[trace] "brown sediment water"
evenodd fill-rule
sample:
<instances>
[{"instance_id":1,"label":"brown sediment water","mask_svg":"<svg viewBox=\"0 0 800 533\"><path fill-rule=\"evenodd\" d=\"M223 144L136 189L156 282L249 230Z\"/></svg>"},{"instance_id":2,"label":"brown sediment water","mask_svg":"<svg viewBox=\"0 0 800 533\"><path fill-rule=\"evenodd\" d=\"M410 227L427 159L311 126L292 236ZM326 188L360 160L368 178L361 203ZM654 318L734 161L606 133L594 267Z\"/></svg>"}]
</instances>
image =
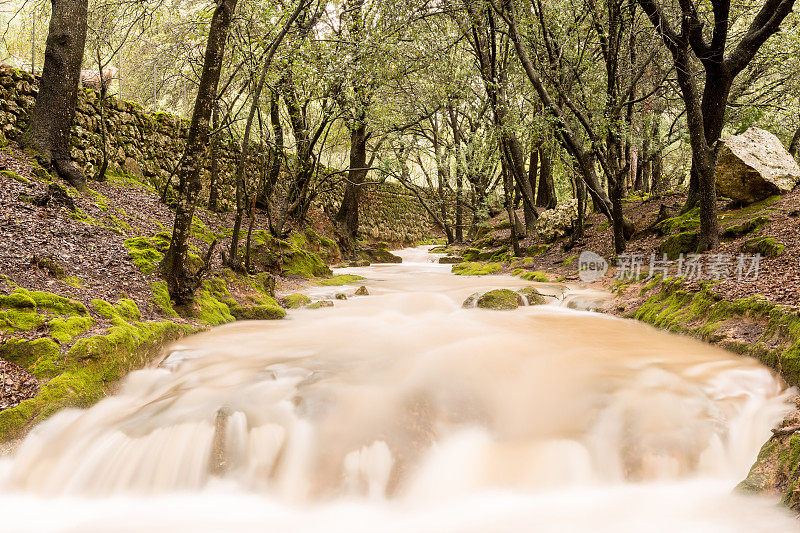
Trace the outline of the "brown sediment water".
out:
<instances>
[{"instance_id":1,"label":"brown sediment water","mask_svg":"<svg viewBox=\"0 0 800 533\"><path fill-rule=\"evenodd\" d=\"M326 309L292 311L285 321L236 323L185 339L174 346L161 367L131 373L117 394L86 410L66 410L35 428L11 457L0 461L0 508L3 531L768 531L795 530L797 523L771 500L734 494L733 487L744 477L771 429L788 411L792 394L771 371L752 360L638 323L571 309L604 299L604 293L576 286L532 283L508 276L459 277L421 248L401 251L405 263L342 270L367 278L350 287L319 287L306 291L316 299L343 292L351 296ZM519 288L532 285L553 296L547 305L500 311L461 308L469 295L495 288ZM369 289L370 296L352 296L361 283Z\"/></svg>"}]
</instances>

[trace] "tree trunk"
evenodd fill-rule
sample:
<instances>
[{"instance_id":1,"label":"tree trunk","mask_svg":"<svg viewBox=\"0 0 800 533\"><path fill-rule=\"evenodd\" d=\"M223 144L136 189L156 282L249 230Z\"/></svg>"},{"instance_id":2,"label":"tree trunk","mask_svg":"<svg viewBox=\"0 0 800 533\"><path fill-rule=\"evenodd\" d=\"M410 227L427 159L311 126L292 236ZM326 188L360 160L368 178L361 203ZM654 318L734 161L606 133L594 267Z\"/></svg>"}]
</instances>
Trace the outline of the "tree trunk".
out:
<instances>
[{"instance_id":1,"label":"tree trunk","mask_svg":"<svg viewBox=\"0 0 800 533\"><path fill-rule=\"evenodd\" d=\"M51 0L52 9L39 92L31 115L29 127L22 137L21 144L35 152L38 159L46 166L54 166L59 175L71 185L81 188L85 186L85 176L70 160L70 131L75 113L80 75L87 32L88 0Z\"/></svg>"},{"instance_id":2,"label":"tree trunk","mask_svg":"<svg viewBox=\"0 0 800 533\"><path fill-rule=\"evenodd\" d=\"M170 295L177 305L185 305L191 301L201 281L195 274L186 271L186 257L192 221L202 185L200 174L203 166L204 152L209 140L209 122L217 90L228 32L233 15L236 8L237 0L222 0L216 7L211 22L203 67L186 144L183 162L179 170L179 193L172 236L169 248L162 262L162 268Z\"/></svg>"},{"instance_id":3,"label":"tree trunk","mask_svg":"<svg viewBox=\"0 0 800 533\"><path fill-rule=\"evenodd\" d=\"M212 129L214 134L211 140L210 151L210 175L208 207L210 211L216 212L219 208L218 204L219 202L219 180L220 174L219 155L218 155L220 143L219 120L219 110L218 105L214 105L212 117Z\"/></svg>"},{"instance_id":4,"label":"tree trunk","mask_svg":"<svg viewBox=\"0 0 800 533\"><path fill-rule=\"evenodd\" d=\"M540 164L539 179L536 203L537 207L542 207L546 209L551 209L556 207L557 201L555 193L555 189L552 171L552 163L550 149L542 143L539 148L539 158Z\"/></svg>"},{"instance_id":5,"label":"tree trunk","mask_svg":"<svg viewBox=\"0 0 800 533\"><path fill-rule=\"evenodd\" d=\"M797 158L798 152L800 148L800 125L796 130L793 136L789 146L788 151L793 157Z\"/></svg>"},{"instance_id":6,"label":"tree trunk","mask_svg":"<svg viewBox=\"0 0 800 533\"><path fill-rule=\"evenodd\" d=\"M367 139L366 126L365 122L359 122L356 128L351 131L350 154L350 162L343 200L335 220L341 224L346 235L353 240L357 238L359 219L359 201L361 188L367 173L366 167L367 157L366 148Z\"/></svg>"}]
</instances>

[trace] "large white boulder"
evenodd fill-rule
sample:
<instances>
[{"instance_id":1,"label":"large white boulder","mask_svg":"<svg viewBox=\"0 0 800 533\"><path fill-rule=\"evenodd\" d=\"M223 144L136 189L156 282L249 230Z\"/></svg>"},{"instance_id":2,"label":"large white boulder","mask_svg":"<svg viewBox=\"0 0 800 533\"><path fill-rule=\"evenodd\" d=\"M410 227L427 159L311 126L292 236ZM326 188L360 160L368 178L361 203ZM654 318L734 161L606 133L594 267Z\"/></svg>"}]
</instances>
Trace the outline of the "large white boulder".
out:
<instances>
[{"instance_id":1,"label":"large white boulder","mask_svg":"<svg viewBox=\"0 0 800 533\"><path fill-rule=\"evenodd\" d=\"M753 127L740 135L724 135L718 153L717 166L715 178L718 194L746 204L758 201L775 194L783 194L792 190L800 181L800 167L775 135L767 131Z\"/></svg>"}]
</instances>

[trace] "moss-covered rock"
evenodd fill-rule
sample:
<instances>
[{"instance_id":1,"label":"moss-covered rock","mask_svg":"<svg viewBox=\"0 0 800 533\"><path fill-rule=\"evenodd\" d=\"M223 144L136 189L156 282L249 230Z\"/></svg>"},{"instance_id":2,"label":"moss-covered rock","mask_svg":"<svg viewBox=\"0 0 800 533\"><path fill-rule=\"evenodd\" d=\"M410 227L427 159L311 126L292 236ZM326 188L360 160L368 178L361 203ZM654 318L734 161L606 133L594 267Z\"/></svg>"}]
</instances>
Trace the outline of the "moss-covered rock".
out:
<instances>
[{"instance_id":1,"label":"moss-covered rock","mask_svg":"<svg viewBox=\"0 0 800 533\"><path fill-rule=\"evenodd\" d=\"M334 297L337 300L346 300L348 299L346 294L344 293L336 293Z\"/></svg>"},{"instance_id":2,"label":"moss-covered rock","mask_svg":"<svg viewBox=\"0 0 800 533\"><path fill-rule=\"evenodd\" d=\"M671 235L675 233L696 232L700 226L700 211L698 206L681 215L663 220L654 226L654 228L658 234L664 236Z\"/></svg>"},{"instance_id":3,"label":"moss-covered rock","mask_svg":"<svg viewBox=\"0 0 800 533\"><path fill-rule=\"evenodd\" d=\"M666 254L667 258L671 260L675 260L679 258L681 254L687 254L696 252L699 244L699 234L696 232L682 232L669 237L658 246L658 255Z\"/></svg>"},{"instance_id":4,"label":"moss-covered rock","mask_svg":"<svg viewBox=\"0 0 800 533\"><path fill-rule=\"evenodd\" d=\"M158 269L158 265L164 256L148 238L139 236L125 240L124 245L128 251L128 254L133 263L144 273L149 274L154 272Z\"/></svg>"},{"instance_id":5,"label":"moss-covered rock","mask_svg":"<svg viewBox=\"0 0 800 533\"><path fill-rule=\"evenodd\" d=\"M361 259L367 260L371 263L402 263L402 258L391 253L388 249L388 245L385 243L377 243L372 245L363 245L360 247L358 252Z\"/></svg>"},{"instance_id":6,"label":"moss-covered rock","mask_svg":"<svg viewBox=\"0 0 800 533\"><path fill-rule=\"evenodd\" d=\"M282 319L287 315L284 309L280 307L271 305L248 305L244 306L236 306L230 309L236 320L271 320Z\"/></svg>"},{"instance_id":7,"label":"moss-covered rock","mask_svg":"<svg viewBox=\"0 0 800 533\"><path fill-rule=\"evenodd\" d=\"M462 262L463 262L463 258L456 256L446 256L442 257L438 257L438 263L441 264L458 264Z\"/></svg>"},{"instance_id":8,"label":"moss-covered rock","mask_svg":"<svg viewBox=\"0 0 800 533\"><path fill-rule=\"evenodd\" d=\"M311 304L311 299L307 296L303 294L299 293L295 293L284 297L285 304L286 308L295 309L306 306Z\"/></svg>"},{"instance_id":9,"label":"moss-covered rock","mask_svg":"<svg viewBox=\"0 0 800 533\"><path fill-rule=\"evenodd\" d=\"M720 236L724 239L734 239L754 232L759 230L769 223L770 219L766 216L761 215L754 218L746 220L737 224L731 225L722 230Z\"/></svg>"},{"instance_id":10,"label":"moss-covered rock","mask_svg":"<svg viewBox=\"0 0 800 533\"><path fill-rule=\"evenodd\" d=\"M320 279L314 280L317 284L325 286L340 286L355 283L366 278L357 275L347 274L341 274L328 278L324 279Z\"/></svg>"},{"instance_id":11,"label":"moss-covered rock","mask_svg":"<svg viewBox=\"0 0 800 533\"><path fill-rule=\"evenodd\" d=\"M42 338L31 340L16 338L11 338L0 346L0 357L17 365L27 370L36 377L40 379L49 379L63 371L59 345L51 338Z\"/></svg>"},{"instance_id":12,"label":"moss-covered rock","mask_svg":"<svg viewBox=\"0 0 800 533\"><path fill-rule=\"evenodd\" d=\"M31 291L21 288L17 288L11 294L0 296L0 330L11 331L27 331L37 328L47 322L54 315L58 315L62 318L68 316L86 316L88 312L82 303L44 291Z\"/></svg>"},{"instance_id":13,"label":"moss-covered rock","mask_svg":"<svg viewBox=\"0 0 800 533\"><path fill-rule=\"evenodd\" d=\"M768 257L775 257L781 254L785 250L785 246L772 237L765 236L750 238L744 242L741 248L742 253L757 254Z\"/></svg>"},{"instance_id":14,"label":"moss-covered rock","mask_svg":"<svg viewBox=\"0 0 800 533\"><path fill-rule=\"evenodd\" d=\"M80 339L57 363L52 372L59 372L52 379L42 384L38 395L0 413L0 441L15 437L29 425L38 422L67 407L88 407L102 397L110 384L118 380L130 370L142 367L157 351L160 346L192 331L191 327L171 322L139 322L131 325L116 318L117 324L111 327L106 334ZM39 366L41 358L32 366L34 375L44 372ZM54 352L50 346L47 353L51 356Z\"/></svg>"},{"instance_id":15,"label":"moss-covered rock","mask_svg":"<svg viewBox=\"0 0 800 533\"><path fill-rule=\"evenodd\" d=\"M516 291L521 295L522 295L529 306L538 305L543 305L547 303L553 299L541 294L536 288L532 287L526 287Z\"/></svg>"},{"instance_id":16,"label":"moss-covered rock","mask_svg":"<svg viewBox=\"0 0 800 533\"><path fill-rule=\"evenodd\" d=\"M70 316L72 317L56 318L48 321L49 335L62 344L68 344L77 336L87 331L96 322L91 317L77 316Z\"/></svg>"},{"instance_id":17,"label":"moss-covered rock","mask_svg":"<svg viewBox=\"0 0 800 533\"><path fill-rule=\"evenodd\" d=\"M452 268L452 272L457 275L467 276L480 275L487 275L495 273L502 269L502 264L496 263L489 263L465 262L463 263L455 264Z\"/></svg>"},{"instance_id":18,"label":"moss-covered rock","mask_svg":"<svg viewBox=\"0 0 800 533\"><path fill-rule=\"evenodd\" d=\"M481 309L502 310L511 310L516 309L521 305L526 304L520 294L510 289L496 289L487 292L480 296L476 301L476 306Z\"/></svg>"},{"instance_id":19,"label":"moss-covered rock","mask_svg":"<svg viewBox=\"0 0 800 533\"><path fill-rule=\"evenodd\" d=\"M361 285L355 292L355 296L367 296L370 294L366 286Z\"/></svg>"},{"instance_id":20,"label":"moss-covered rock","mask_svg":"<svg viewBox=\"0 0 800 533\"><path fill-rule=\"evenodd\" d=\"M329 300L322 300L313 303L307 306L306 309L319 309L324 308L331 307L335 306L333 302Z\"/></svg>"}]
</instances>

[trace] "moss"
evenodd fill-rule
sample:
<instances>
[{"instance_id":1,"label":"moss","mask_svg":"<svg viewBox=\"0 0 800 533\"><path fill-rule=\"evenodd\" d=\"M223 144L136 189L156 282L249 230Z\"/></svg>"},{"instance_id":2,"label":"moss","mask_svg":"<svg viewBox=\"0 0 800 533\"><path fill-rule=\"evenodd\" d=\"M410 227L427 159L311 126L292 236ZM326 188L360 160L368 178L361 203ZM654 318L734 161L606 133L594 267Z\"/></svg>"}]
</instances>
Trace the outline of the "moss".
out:
<instances>
[{"instance_id":1,"label":"moss","mask_svg":"<svg viewBox=\"0 0 800 533\"><path fill-rule=\"evenodd\" d=\"M726 239L734 239L754 232L759 230L769 223L770 219L767 217L762 215L725 228L721 233L721 238Z\"/></svg>"},{"instance_id":2,"label":"moss","mask_svg":"<svg viewBox=\"0 0 800 533\"><path fill-rule=\"evenodd\" d=\"M541 255L545 253L550 249L550 245L546 244L534 244L524 249L525 255L532 256L536 256Z\"/></svg>"},{"instance_id":3,"label":"moss","mask_svg":"<svg viewBox=\"0 0 800 533\"><path fill-rule=\"evenodd\" d=\"M129 321L140 320L141 316L137 305L133 300L127 299L121 299L115 306L101 299L94 299L91 303L97 313L106 319L119 318L123 318Z\"/></svg>"},{"instance_id":4,"label":"moss","mask_svg":"<svg viewBox=\"0 0 800 533\"><path fill-rule=\"evenodd\" d=\"M29 179L24 177L13 171L4 170L0 171L0 175L8 178L13 179L21 183L26 183L24 184L31 183Z\"/></svg>"},{"instance_id":5,"label":"moss","mask_svg":"<svg viewBox=\"0 0 800 533\"><path fill-rule=\"evenodd\" d=\"M72 276L67 276L62 279L63 282L72 287L77 288L82 288L86 281L78 277Z\"/></svg>"},{"instance_id":6,"label":"moss","mask_svg":"<svg viewBox=\"0 0 800 533\"><path fill-rule=\"evenodd\" d=\"M285 297L286 307L292 309L294 309L306 306L311 303L311 299L307 296L303 294L299 293L295 293L289 295Z\"/></svg>"},{"instance_id":7,"label":"moss","mask_svg":"<svg viewBox=\"0 0 800 533\"><path fill-rule=\"evenodd\" d=\"M309 278L331 275L331 271L318 255L295 247L295 248L283 254L283 263L282 270L284 274L297 275Z\"/></svg>"},{"instance_id":8,"label":"moss","mask_svg":"<svg viewBox=\"0 0 800 533\"><path fill-rule=\"evenodd\" d=\"M572 256L568 257L562 264L562 266L569 266L573 264L578 258L577 254Z\"/></svg>"},{"instance_id":9,"label":"moss","mask_svg":"<svg viewBox=\"0 0 800 533\"><path fill-rule=\"evenodd\" d=\"M476 306L483 309L502 310L513 310L524 304L521 294L509 289L497 289L488 292L482 295L477 299Z\"/></svg>"},{"instance_id":10,"label":"moss","mask_svg":"<svg viewBox=\"0 0 800 533\"><path fill-rule=\"evenodd\" d=\"M767 257L775 257L781 254L785 250L785 246L772 237L763 236L749 239L743 243L741 249L742 253L760 254Z\"/></svg>"},{"instance_id":11,"label":"moss","mask_svg":"<svg viewBox=\"0 0 800 533\"><path fill-rule=\"evenodd\" d=\"M275 305L253 305L251 306L237 306L232 308L231 311L236 320L268 320L281 319L285 317L286 313L284 309Z\"/></svg>"},{"instance_id":12,"label":"moss","mask_svg":"<svg viewBox=\"0 0 800 533\"><path fill-rule=\"evenodd\" d=\"M87 331L96 322L91 317L75 316L64 318L57 318L53 319L48 322L49 331L49 335L62 344L70 343L75 337Z\"/></svg>"},{"instance_id":13,"label":"moss","mask_svg":"<svg viewBox=\"0 0 800 533\"><path fill-rule=\"evenodd\" d=\"M0 357L30 371L36 377L40 379L49 379L64 370L60 361L61 357L60 349L57 343L49 338L42 338L31 340L12 338L0 345Z\"/></svg>"},{"instance_id":14,"label":"moss","mask_svg":"<svg viewBox=\"0 0 800 533\"><path fill-rule=\"evenodd\" d=\"M658 255L666 254L668 259L673 260L678 259L681 254L695 253L699 243L699 234L696 232L683 232L669 237L658 246Z\"/></svg>"},{"instance_id":15,"label":"moss","mask_svg":"<svg viewBox=\"0 0 800 533\"><path fill-rule=\"evenodd\" d=\"M528 305L532 306L535 305L542 305L547 303L548 299L543 295L534 287L526 287L518 290L517 292L524 297Z\"/></svg>"},{"instance_id":16,"label":"moss","mask_svg":"<svg viewBox=\"0 0 800 533\"><path fill-rule=\"evenodd\" d=\"M326 300L321 300L323 301L318 301L311 304L306 307L306 309L311 309L309 310L318 309L329 307L333 307L334 305L332 301Z\"/></svg>"},{"instance_id":17,"label":"moss","mask_svg":"<svg viewBox=\"0 0 800 533\"><path fill-rule=\"evenodd\" d=\"M155 348L170 340L178 338L194 330L187 326L167 321L163 322L139 322L135 324L122 323L109 329L106 335L100 335L78 340L64 357L67 364L65 370L42 385L38 396L24 401L15 407L0 412L0 441L14 437L32 423L36 423L67 407L87 407L103 397L108 386L134 368L141 368L156 352Z\"/></svg>"},{"instance_id":18,"label":"moss","mask_svg":"<svg viewBox=\"0 0 800 533\"><path fill-rule=\"evenodd\" d=\"M84 316L88 314L86 308L82 303L47 292L41 291L31 291L21 288L17 288L10 295L0 296L0 330L17 331L25 331L37 328L47 321L50 314L69 316L74 315Z\"/></svg>"},{"instance_id":19,"label":"moss","mask_svg":"<svg viewBox=\"0 0 800 533\"><path fill-rule=\"evenodd\" d=\"M700 225L700 212L698 206L681 215L664 220L655 225L654 228L660 235L664 236L676 233L693 232L699 229Z\"/></svg>"},{"instance_id":20,"label":"moss","mask_svg":"<svg viewBox=\"0 0 800 533\"><path fill-rule=\"evenodd\" d=\"M495 273L502 269L502 265L498 263L486 263L466 262L453 265L452 272L457 275L469 276L476 275L487 275Z\"/></svg>"},{"instance_id":21,"label":"moss","mask_svg":"<svg viewBox=\"0 0 800 533\"><path fill-rule=\"evenodd\" d=\"M346 274L338 275L325 279L319 279L315 280L315 283L325 286L338 286L355 283L356 282L365 279L364 277L356 275Z\"/></svg>"},{"instance_id":22,"label":"moss","mask_svg":"<svg viewBox=\"0 0 800 533\"><path fill-rule=\"evenodd\" d=\"M124 241L124 245L128 251L129 256L133 262L143 273L148 274L156 272L159 262L163 259L164 254L157 250L153 244L149 239L140 236L128 239Z\"/></svg>"},{"instance_id":23,"label":"moss","mask_svg":"<svg viewBox=\"0 0 800 533\"><path fill-rule=\"evenodd\" d=\"M481 250L474 248L467 248L463 251L462 256L465 261L473 261L477 259L479 254L480 254Z\"/></svg>"},{"instance_id":24,"label":"moss","mask_svg":"<svg viewBox=\"0 0 800 533\"><path fill-rule=\"evenodd\" d=\"M174 310L167 286L165 282L156 282L151 284L152 294L151 300L162 315L169 317L179 317L178 313Z\"/></svg>"},{"instance_id":25,"label":"moss","mask_svg":"<svg viewBox=\"0 0 800 533\"><path fill-rule=\"evenodd\" d=\"M543 272L537 271L531 271L522 273L520 277L525 280L539 282L549 282L548 278Z\"/></svg>"}]
</instances>

